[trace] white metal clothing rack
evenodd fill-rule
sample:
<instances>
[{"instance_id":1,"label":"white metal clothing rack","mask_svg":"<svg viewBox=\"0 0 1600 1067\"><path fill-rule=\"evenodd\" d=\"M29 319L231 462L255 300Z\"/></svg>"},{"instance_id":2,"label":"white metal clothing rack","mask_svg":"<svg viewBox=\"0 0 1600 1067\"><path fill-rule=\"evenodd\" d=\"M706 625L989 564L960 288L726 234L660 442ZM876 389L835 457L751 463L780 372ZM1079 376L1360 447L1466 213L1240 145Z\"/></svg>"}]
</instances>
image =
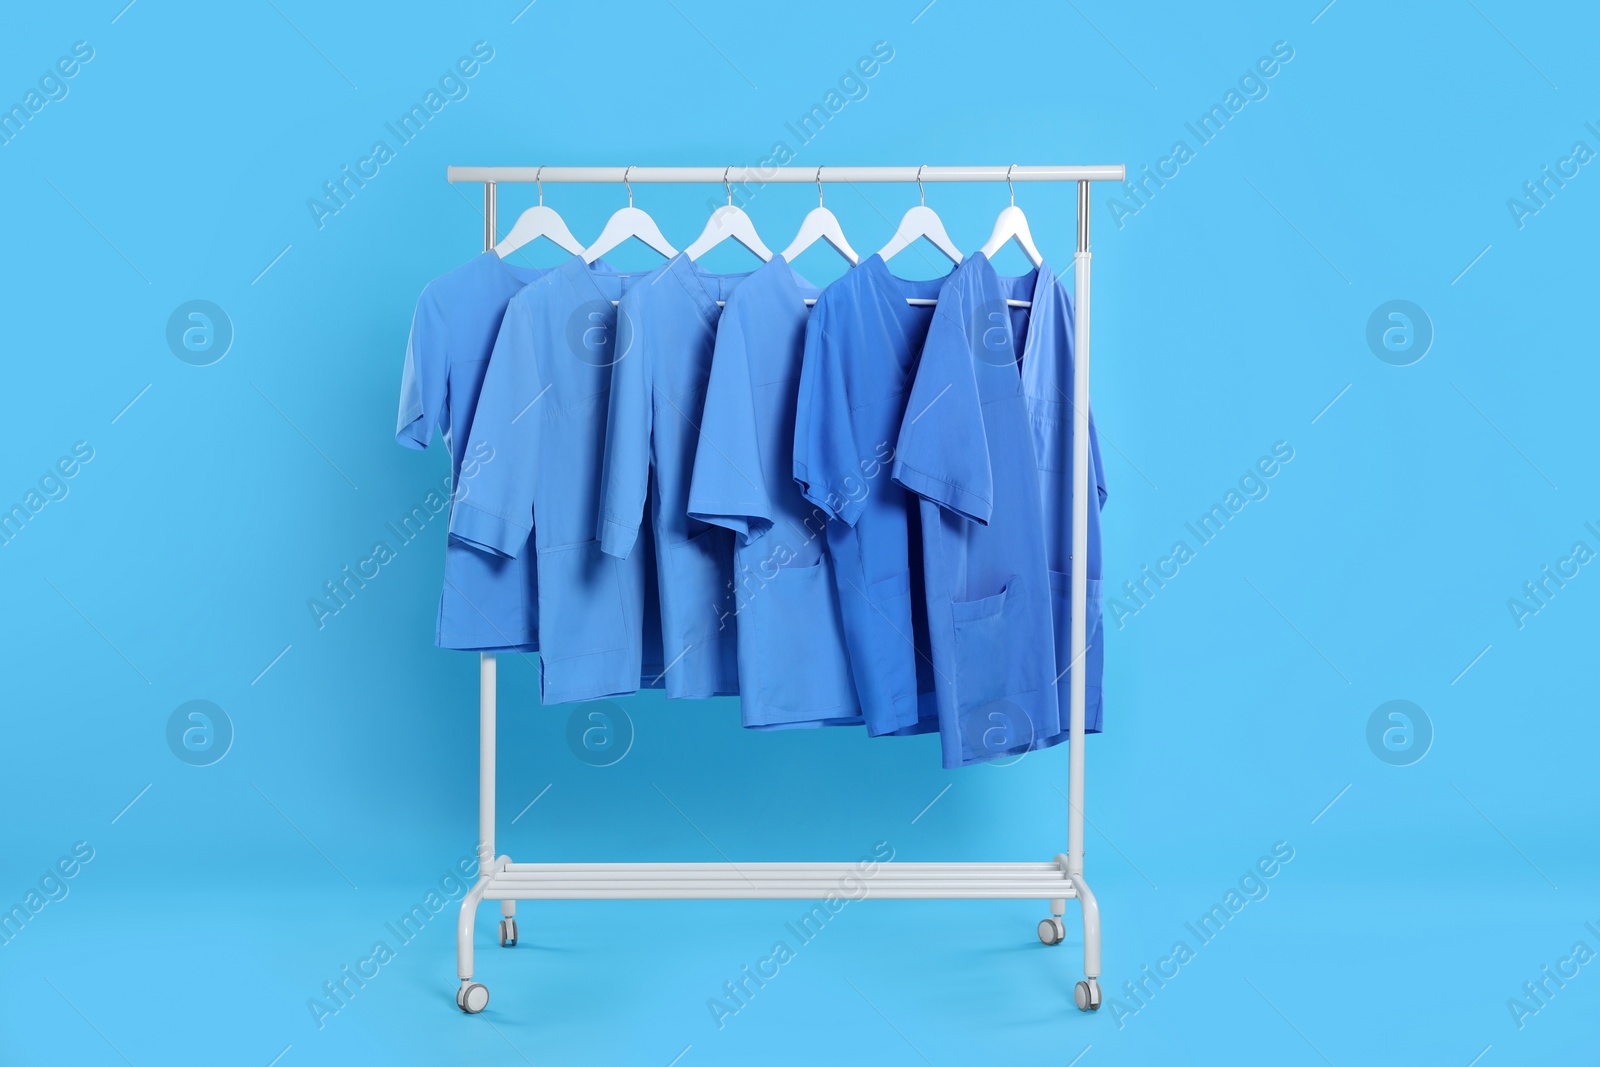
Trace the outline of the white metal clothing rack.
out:
<instances>
[{"instance_id":1,"label":"white metal clothing rack","mask_svg":"<svg viewBox=\"0 0 1600 1067\"><path fill-rule=\"evenodd\" d=\"M487 987L474 980L474 923L479 902L501 901L500 944L516 945L516 900L587 899L822 899L858 868L849 862L681 863L528 863L495 853L496 763L496 659L493 653L480 654L480 707L479 878L462 902L458 924L458 1006L468 1014L482 1011L489 999ZM669 183L1070 182L1077 183L1077 205L1074 438L1072 472L1073 566L1071 574L1072 664L1085 660L1086 587L1089 423L1090 287L1089 210L1092 182L1125 180L1123 165L1099 166L879 167L449 167L449 182L483 184L485 251L496 244L496 186L501 183ZM1100 1007L1101 937L1098 904L1083 875L1085 678L1082 671L1070 671L1069 803L1067 852L1047 862L886 862L868 882L870 896L885 899L1036 899L1049 901L1051 915L1039 923L1038 936L1047 945L1063 941L1066 899L1077 899L1082 910L1085 978L1074 988L1077 1007L1088 1012Z\"/></svg>"}]
</instances>

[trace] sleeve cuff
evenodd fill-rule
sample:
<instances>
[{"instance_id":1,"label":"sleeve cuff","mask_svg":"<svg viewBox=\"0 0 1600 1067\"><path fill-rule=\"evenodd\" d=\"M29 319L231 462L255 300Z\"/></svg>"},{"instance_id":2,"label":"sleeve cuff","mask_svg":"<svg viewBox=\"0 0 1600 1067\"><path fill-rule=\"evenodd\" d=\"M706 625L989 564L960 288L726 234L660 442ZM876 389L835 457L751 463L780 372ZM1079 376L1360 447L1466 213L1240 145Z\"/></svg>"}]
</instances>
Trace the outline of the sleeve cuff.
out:
<instances>
[{"instance_id":1,"label":"sleeve cuff","mask_svg":"<svg viewBox=\"0 0 1600 1067\"><path fill-rule=\"evenodd\" d=\"M608 518L602 518L598 532L601 550L607 554L624 560L628 557L637 538L638 530L637 526L621 523Z\"/></svg>"},{"instance_id":2,"label":"sleeve cuff","mask_svg":"<svg viewBox=\"0 0 1600 1067\"><path fill-rule=\"evenodd\" d=\"M865 499L841 498L832 496L823 485L811 479L805 466L796 461L792 469L795 482L804 499L817 507L831 520L837 520L853 527L865 508Z\"/></svg>"},{"instance_id":3,"label":"sleeve cuff","mask_svg":"<svg viewBox=\"0 0 1600 1067\"><path fill-rule=\"evenodd\" d=\"M396 436L398 443L408 448L421 450L427 448L431 440L432 427L424 421L424 415L419 411L404 418L397 427Z\"/></svg>"},{"instance_id":4,"label":"sleeve cuff","mask_svg":"<svg viewBox=\"0 0 1600 1067\"><path fill-rule=\"evenodd\" d=\"M992 514L992 502L963 488L951 484L908 466L903 459L897 459L892 470L893 480L908 490L947 509L982 525L987 525Z\"/></svg>"},{"instance_id":5,"label":"sleeve cuff","mask_svg":"<svg viewBox=\"0 0 1600 1067\"><path fill-rule=\"evenodd\" d=\"M469 503L457 501L452 510L449 532L454 537L475 547L507 557L515 557L521 552L531 531L531 525L523 525L507 518L481 509Z\"/></svg>"},{"instance_id":6,"label":"sleeve cuff","mask_svg":"<svg viewBox=\"0 0 1600 1067\"><path fill-rule=\"evenodd\" d=\"M713 501L690 499L687 512L691 518L732 530L737 536L739 545L744 546L756 541L772 527L773 519L765 513L765 505L753 502Z\"/></svg>"}]
</instances>

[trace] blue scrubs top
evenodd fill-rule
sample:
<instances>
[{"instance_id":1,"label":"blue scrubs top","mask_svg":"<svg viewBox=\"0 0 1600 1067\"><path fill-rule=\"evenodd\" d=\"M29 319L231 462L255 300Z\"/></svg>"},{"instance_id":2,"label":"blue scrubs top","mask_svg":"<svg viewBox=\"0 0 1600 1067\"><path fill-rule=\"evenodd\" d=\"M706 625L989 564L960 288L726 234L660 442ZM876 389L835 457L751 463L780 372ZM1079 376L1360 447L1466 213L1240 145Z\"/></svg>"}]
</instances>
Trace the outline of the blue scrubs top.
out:
<instances>
[{"instance_id":1,"label":"blue scrubs top","mask_svg":"<svg viewBox=\"0 0 1600 1067\"><path fill-rule=\"evenodd\" d=\"M1037 461L1020 366L1036 356L1038 335L1031 329L1028 309L1007 307L1006 299L1031 299L1039 273L1001 279L982 253L975 253L953 272L940 291L938 308L924 344L899 435L892 477L921 497L926 590L944 766L948 769L1047 746L1063 739L1056 687L1056 655Z\"/></svg>"},{"instance_id":2,"label":"blue scrubs top","mask_svg":"<svg viewBox=\"0 0 1600 1067\"><path fill-rule=\"evenodd\" d=\"M719 305L748 274L710 274L681 252L628 288L619 309L620 336L611 377L600 503L585 515L604 552L619 559L639 560L635 547L649 495L653 492L651 515L657 555L666 693L670 698L698 698L738 693L732 533L688 515L690 482L721 309Z\"/></svg>"},{"instance_id":3,"label":"blue scrubs top","mask_svg":"<svg viewBox=\"0 0 1600 1067\"><path fill-rule=\"evenodd\" d=\"M809 320L797 402L793 475L805 498L831 516L826 528L850 659L869 734L922 733L938 728L923 585L917 500L889 477L911 377L933 314L932 307L908 305L907 298L933 298L943 280L913 281L895 277L875 254L828 287L819 297Z\"/></svg>"},{"instance_id":4,"label":"blue scrubs top","mask_svg":"<svg viewBox=\"0 0 1600 1067\"><path fill-rule=\"evenodd\" d=\"M510 297L545 272L503 262L494 252L486 252L426 285L417 304L403 369L396 436L400 444L415 449L427 448L437 427L451 456L452 509L472 492L472 481L484 458L468 450L471 423L492 348ZM530 561L483 553L455 539L447 537L443 585L436 627L436 645L450 649L532 651L538 648L537 585Z\"/></svg>"},{"instance_id":5,"label":"blue scrubs top","mask_svg":"<svg viewBox=\"0 0 1600 1067\"><path fill-rule=\"evenodd\" d=\"M720 319L695 456L688 508L690 517L726 528L735 534L734 576L737 618L738 673L744 726L755 728L809 727L863 723L846 651L835 582L826 539L827 514L804 499L792 479L795 409L809 310L804 300L818 295L779 255L749 276L730 294Z\"/></svg>"},{"instance_id":6,"label":"blue scrubs top","mask_svg":"<svg viewBox=\"0 0 1600 1067\"><path fill-rule=\"evenodd\" d=\"M510 557L521 556L532 532L537 569L540 617L550 621L541 640L541 698L544 703L587 700L637 691L646 668L643 662L643 615L646 577L642 560L623 561L603 553L594 535L614 348L616 310L612 303L639 274L620 274L573 257L512 298L499 332L472 427L471 442L493 451L474 480L471 496L455 509L450 532L470 544Z\"/></svg>"},{"instance_id":7,"label":"blue scrubs top","mask_svg":"<svg viewBox=\"0 0 1600 1067\"><path fill-rule=\"evenodd\" d=\"M1070 625L1070 589L1072 565L1072 510L1071 497L1074 397L1074 307L1069 293L1047 265L1040 266L1030 315L1028 356L1022 366L1023 385L1028 405L1043 504L1045 548L1051 583L1061 729L1066 732L1070 724L1070 667L1072 660ZM1103 672L1101 510L1108 494L1091 405L1090 414L1089 476L1095 488L1088 500L1085 711L1085 733L1100 732L1103 713L1102 680Z\"/></svg>"}]
</instances>

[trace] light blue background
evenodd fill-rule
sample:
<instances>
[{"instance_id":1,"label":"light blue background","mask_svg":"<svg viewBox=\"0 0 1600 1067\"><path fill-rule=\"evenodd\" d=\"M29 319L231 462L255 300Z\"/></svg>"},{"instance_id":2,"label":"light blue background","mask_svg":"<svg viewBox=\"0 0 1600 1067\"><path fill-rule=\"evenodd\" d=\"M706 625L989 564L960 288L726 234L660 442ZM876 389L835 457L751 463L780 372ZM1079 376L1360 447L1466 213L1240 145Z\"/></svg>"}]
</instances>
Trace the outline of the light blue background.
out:
<instances>
[{"instance_id":1,"label":"light blue background","mask_svg":"<svg viewBox=\"0 0 1600 1067\"><path fill-rule=\"evenodd\" d=\"M1519 229L1506 202L1600 125L1591 13L1486 0L1395 6L1352 0L1233 5L817 3L783 9L682 0L331 6L292 0L215 5L115 0L12 11L0 47L0 104L16 101L79 39L95 56L0 153L6 251L0 285L9 419L0 500L9 509L79 440L95 455L0 553L5 605L0 899L15 902L80 840L95 856L0 954L0 1059L7 1063L680 1063L1470 1063L1593 1063L1600 965L1589 964L1519 1030L1506 1003L1581 940L1600 950L1594 783L1598 576L1587 566L1519 630L1506 602L1600 523L1594 455L1594 257L1600 178L1588 165ZM1104 910L1106 1010L1086 1018L1070 1006L1082 950L1075 906L1062 948L1036 943L1037 903L854 903L720 1031L705 1004L806 910L797 902L522 905L520 948L492 947L492 904L479 914L479 972L494 1000L477 1019L457 1012L450 908L319 1030L306 1005L475 845L476 657L431 647L445 524L436 520L319 632L305 604L441 480L447 458L394 445L395 396L410 313L423 283L480 250L480 188L445 183L446 164L754 164L785 139L801 164L1154 163L1279 40L1295 58L1121 229L1102 186L1095 205L1094 397L1108 462L1107 595L1154 562L1278 440L1295 459L1107 644L1107 733L1089 741L1088 872ZM857 732L742 733L733 700L666 705L655 695L623 701L637 734L627 758L598 770L567 748L568 708L538 709L534 661L502 662L500 849L520 859L856 858L886 840L901 859L1047 859L1066 847L1065 749L1003 767L941 772L934 739L868 741ZM495 58L321 230L305 204L481 39ZM1295 859L1139 1011L1121 985L1156 961L1279 840ZM221 362L196 368L167 348L167 317L191 298L226 308L236 336ZM194 698L225 708L236 734L225 759L197 769L168 750L167 718ZM1425 308L1435 339L1420 363L1393 367L1367 346L1368 316L1392 298ZM1419 704L1436 734L1422 761L1395 768L1368 748L1367 719L1391 698ZM857 248L877 248L916 190L880 186L829 190ZM881 39L895 56L809 145L785 130ZM1070 269L1073 189L1021 185L1016 196L1057 268ZM1004 187L931 186L927 195L963 248L982 243ZM721 189L646 187L635 196L680 246L692 239ZM586 240L624 199L621 188L547 186L546 198ZM766 188L749 207L770 245L786 244L815 190ZM501 233L533 192L504 189ZM895 268L931 275L936 259L910 253ZM801 267L823 279L838 268L814 252Z\"/></svg>"}]
</instances>

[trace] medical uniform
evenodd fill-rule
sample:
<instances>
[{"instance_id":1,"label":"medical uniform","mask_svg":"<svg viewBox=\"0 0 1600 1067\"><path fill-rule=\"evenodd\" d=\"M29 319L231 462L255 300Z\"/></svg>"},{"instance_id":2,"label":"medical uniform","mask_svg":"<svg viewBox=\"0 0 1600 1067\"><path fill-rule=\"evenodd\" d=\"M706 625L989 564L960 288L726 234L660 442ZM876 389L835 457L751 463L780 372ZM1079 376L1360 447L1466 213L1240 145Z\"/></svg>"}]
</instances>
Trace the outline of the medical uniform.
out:
<instances>
[{"instance_id":1,"label":"medical uniform","mask_svg":"<svg viewBox=\"0 0 1600 1067\"><path fill-rule=\"evenodd\" d=\"M486 252L426 285L416 307L403 371L396 439L414 450L427 448L437 427L451 456L452 510L470 496L483 457L468 451L471 423L501 319L512 296L545 272L504 262L494 252ZM436 628L436 642L440 647L471 650L537 650L539 637L535 572L530 561L481 552L452 538L447 538L443 586Z\"/></svg>"},{"instance_id":2,"label":"medical uniform","mask_svg":"<svg viewBox=\"0 0 1600 1067\"><path fill-rule=\"evenodd\" d=\"M967 258L946 280L923 347L898 438L892 477L920 496L926 589L944 767L952 768L1043 747L1063 739L1057 695L1050 584L1045 553L1039 475L1020 365L1037 356L1037 339L1026 308L1008 308L1007 298L1030 300L1041 271L1018 278L1000 278L982 252Z\"/></svg>"},{"instance_id":3,"label":"medical uniform","mask_svg":"<svg viewBox=\"0 0 1600 1067\"><path fill-rule=\"evenodd\" d=\"M611 379L600 505L586 514L604 552L617 559L638 561L636 546L648 496L654 491L650 522L654 529L658 568L666 694L673 698L698 698L738 693L736 603L732 591L732 531L689 516L687 503L721 306L746 274L720 275L705 271L681 252L630 287L619 306L619 339Z\"/></svg>"},{"instance_id":4,"label":"medical uniform","mask_svg":"<svg viewBox=\"0 0 1600 1067\"><path fill-rule=\"evenodd\" d=\"M510 557L524 556L531 532L537 569L540 618L550 621L541 639L541 698L544 703L587 700L637 691L645 674L643 620L646 574L642 559L624 561L602 552L594 534L615 342L616 310L612 303L640 274L621 274L574 256L511 299L497 339L472 427L471 446L490 449L493 458L483 462L469 498L455 509L450 533L473 545Z\"/></svg>"},{"instance_id":5,"label":"medical uniform","mask_svg":"<svg viewBox=\"0 0 1600 1067\"><path fill-rule=\"evenodd\" d=\"M911 377L934 311L931 307L908 305L907 297L935 298L943 281L911 281L893 276L880 256L874 254L822 292L811 314L797 400L793 475L805 498L828 513L827 533L852 671L870 734L918 733L938 729L923 587L921 541L916 500L889 477Z\"/></svg>"},{"instance_id":6,"label":"medical uniform","mask_svg":"<svg viewBox=\"0 0 1600 1067\"><path fill-rule=\"evenodd\" d=\"M735 534L734 575L739 686L745 727L774 728L859 724L864 722L851 674L826 536L827 514L803 497L792 479L795 409L809 310L804 300L819 295L778 256L744 280L729 296L718 325L688 503L689 517L726 528Z\"/></svg>"},{"instance_id":7,"label":"medical uniform","mask_svg":"<svg viewBox=\"0 0 1600 1067\"><path fill-rule=\"evenodd\" d=\"M1043 506L1045 547L1051 587L1061 729L1066 732L1070 724L1070 666L1072 662L1070 623L1072 552L1072 513L1071 492L1074 421L1074 304L1060 279L1045 265L1040 267L1030 316L1028 354L1022 365L1023 386L1028 405ZM1103 713L1102 679L1103 673L1101 510L1108 494L1092 409L1090 413L1089 473L1094 489L1088 499L1085 689L1085 732L1100 732Z\"/></svg>"}]
</instances>

